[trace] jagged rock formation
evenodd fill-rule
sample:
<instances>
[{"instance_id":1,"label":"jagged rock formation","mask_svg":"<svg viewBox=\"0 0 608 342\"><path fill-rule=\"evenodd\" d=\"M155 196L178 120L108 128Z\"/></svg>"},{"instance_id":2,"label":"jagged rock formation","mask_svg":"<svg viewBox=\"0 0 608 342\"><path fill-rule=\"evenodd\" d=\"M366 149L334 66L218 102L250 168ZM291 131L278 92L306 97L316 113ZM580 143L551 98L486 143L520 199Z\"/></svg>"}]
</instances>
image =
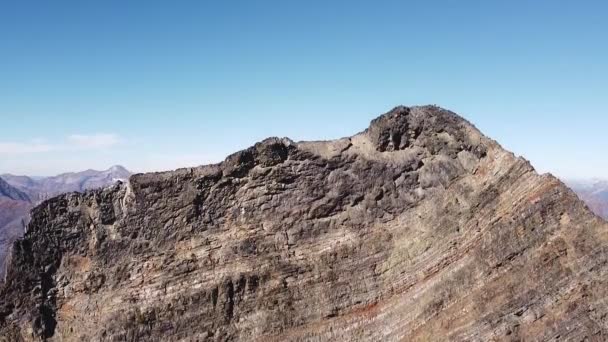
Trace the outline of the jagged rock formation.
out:
<instances>
[{"instance_id":1,"label":"jagged rock formation","mask_svg":"<svg viewBox=\"0 0 608 342\"><path fill-rule=\"evenodd\" d=\"M87 170L81 172L65 173L57 176L32 178L27 176L17 176L9 174L2 175L0 179L0 279L4 273L5 256L10 245L17 239L23 236L26 224L29 220L29 211L37 204L46 199L68 192L81 192L92 189L100 188L111 185L120 180L127 180L131 173L122 166L114 166L104 171Z\"/></svg>"},{"instance_id":2,"label":"jagged rock formation","mask_svg":"<svg viewBox=\"0 0 608 342\"><path fill-rule=\"evenodd\" d=\"M35 209L26 236L14 245L4 287L0 289L0 334L8 341L47 339L53 341L205 341L299 341L377 341L606 340L608 325L607 224L589 212L572 191L550 175L538 175L526 160L513 156L454 113L433 106L397 108L373 121L368 130L352 137L333 141L295 143L287 139L270 138L217 164L171 172L133 175L127 184L83 194L68 194L46 201Z\"/></svg>"}]
</instances>

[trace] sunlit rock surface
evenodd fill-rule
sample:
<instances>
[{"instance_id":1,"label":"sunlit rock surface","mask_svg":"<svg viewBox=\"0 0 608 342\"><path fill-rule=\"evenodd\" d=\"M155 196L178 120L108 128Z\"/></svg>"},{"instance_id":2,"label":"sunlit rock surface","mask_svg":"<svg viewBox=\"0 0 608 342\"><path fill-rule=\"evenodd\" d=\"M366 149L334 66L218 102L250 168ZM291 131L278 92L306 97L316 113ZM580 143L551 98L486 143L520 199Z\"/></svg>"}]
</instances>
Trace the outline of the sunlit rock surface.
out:
<instances>
[{"instance_id":1,"label":"sunlit rock surface","mask_svg":"<svg viewBox=\"0 0 608 342\"><path fill-rule=\"evenodd\" d=\"M572 191L551 175L538 175L526 160L513 156L454 113L434 106L397 108L373 121L366 131L348 138L332 141L298 143L273 137L228 157L223 163L170 172L133 175L128 182L108 189L60 196L41 203L33 212L26 236L14 245L4 287L0 291L0 336L7 341L31 340L68 341L358 341L553 341L605 341L608 328L608 225L589 212Z\"/></svg>"}]
</instances>

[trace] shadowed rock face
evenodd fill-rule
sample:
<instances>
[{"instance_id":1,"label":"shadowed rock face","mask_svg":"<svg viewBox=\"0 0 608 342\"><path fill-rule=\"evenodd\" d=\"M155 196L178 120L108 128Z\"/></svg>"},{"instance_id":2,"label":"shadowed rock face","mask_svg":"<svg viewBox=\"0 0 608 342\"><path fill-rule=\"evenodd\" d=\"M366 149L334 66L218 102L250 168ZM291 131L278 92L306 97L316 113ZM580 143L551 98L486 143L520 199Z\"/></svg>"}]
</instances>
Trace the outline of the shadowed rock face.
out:
<instances>
[{"instance_id":1,"label":"shadowed rock face","mask_svg":"<svg viewBox=\"0 0 608 342\"><path fill-rule=\"evenodd\" d=\"M590 213L571 191L551 175L537 175L527 161L512 155L455 114L437 107L399 107L373 121L366 132L335 141L295 143L287 139L269 139L228 157L223 163L171 172L134 175L127 183L103 190L59 196L43 203L34 210L25 238L15 243L4 286L0 291L0 334L5 340L96 341L144 340L149 341L203 340L322 341L391 341L588 340L605 341L608 327L607 224Z\"/></svg>"},{"instance_id":2,"label":"shadowed rock face","mask_svg":"<svg viewBox=\"0 0 608 342\"><path fill-rule=\"evenodd\" d=\"M32 178L25 176L18 176L6 174L0 176L0 282L4 275L5 258L9 248L15 240L23 236L25 225L29 220L29 210L43 200L56 196L62 193L75 191L82 192L86 190L104 187L112 184L121 179L128 179L130 172L121 166L114 166L104 171L89 170L75 173L67 173L52 177L40 178Z\"/></svg>"}]
</instances>

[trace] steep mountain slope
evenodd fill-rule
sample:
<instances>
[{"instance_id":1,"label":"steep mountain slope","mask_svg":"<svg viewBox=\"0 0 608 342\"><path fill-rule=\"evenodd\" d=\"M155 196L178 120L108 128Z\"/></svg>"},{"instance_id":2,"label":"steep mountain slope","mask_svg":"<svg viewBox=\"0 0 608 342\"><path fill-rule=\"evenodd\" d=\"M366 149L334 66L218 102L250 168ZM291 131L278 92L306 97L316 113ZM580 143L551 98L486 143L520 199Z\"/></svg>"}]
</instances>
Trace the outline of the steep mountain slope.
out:
<instances>
[{"instance_id":1,"label":"steep mountain slope","mask_svg":"<svg viewBox=\"0 0 608 342\"><path fill-rule=\"evenodd\" d=\"M96 341L144 340L149 341L203 340L280 341L482 341L605 340L608 335L608 225L587 210L572 191L550 175L537 175L528 162L506 151L455 114L437 107L399 107L373 121L368 130L352 137L333 141L295 143L287 139L270 138L217 164L171 172L133 175L128 183L83 194L67 194L48 200L35 209L25 238L15 243L4 286L0 290L0 334L5 340Z\"/></svg>"},{"instance_id":2,"label":"steep mountain slope","mask_svg":"<svg viewBox=\"0 0 608 342\"><path fill-rule=\"evenodd\" d=\"M27 214L32 207L31 203L27 201L7 199L8 198L0 198L0 277L2 277L4 273L4 261L10 245L17 239L23 236L26 220L27 222Z\"/></svg>"},{"instance_id":3,"label":"steep mountain slope","mask_svg":"<svg viewBox=\"0 0 608 342\"><path fill-rule=\"evenodd\" d=\"M29 197L23 192L19 190L7 183L4 179L0 178L0 199L4 199L22 201L30 201Z\"/></svg>"},{"instance_id":4,"label":"steep mountain slope","mask_svg":"<svg viewBox=\"0 0 608 342\"><path fill-rule=\"evenodd\" d=\"M99 188L114 184L118 180L127 180L131 173L121 166L114 166L104 171L89 170L76 173L68 173L57 176L45 178L33 178L25 176L4 175L0 179L0 278L4 273L4 261L9 247L15 240L23 235L25 223L29 221L28 212L34 205L47 198L71 191L83 192L88 189Z\"/></svg>"},{"instance_id":5,"label":"steep mountain slope","mask_svg":"<svg viewBox=\"0 0 608 342\"><path fill-rule=\"evenodd\" d=\"M599 181L590 181L586 182L576 181L569 181L567 183L591 209L598 215L608 220L608 181Z\"/></svg>"},{"instance_id":6,"label":"steep mountain slope","mask_svg":"<svg viewBox=\"0 0 608 342\"><path fill-rule=\"evenodd\" d=\"M7 251L9 245L16 239L22 236L24 229L24 223L23 218L26 217L28 212L32 207L29 196L9 184L0 177L0 278L3 274L3 264Z\"/></svg>"}]
</instances>

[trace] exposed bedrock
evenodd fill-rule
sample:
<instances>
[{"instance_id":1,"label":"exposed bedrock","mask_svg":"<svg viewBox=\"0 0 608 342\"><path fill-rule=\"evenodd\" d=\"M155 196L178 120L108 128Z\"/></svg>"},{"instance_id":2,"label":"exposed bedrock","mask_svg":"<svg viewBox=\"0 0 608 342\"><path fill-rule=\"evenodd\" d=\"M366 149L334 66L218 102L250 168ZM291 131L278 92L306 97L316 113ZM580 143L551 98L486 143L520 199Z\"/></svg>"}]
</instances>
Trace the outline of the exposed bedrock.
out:
<instances>
[{"instance_id":1,"label":"exposed bedrock","mask_svg":"<svg viewBox=\"0 0 608 342\"><path fill-rule=\"evenodd\" d=\"M299 142L272 137L217 164L168 172L133 175L127 183L82 194L68 194L45 201L33 211L26 236L14 244L0 298L0 340L9 341L348 341L553 341L605 341L608 327L607 223L590 213L574 194L553 176L537 174L528 162L506 151L456 114L435 106L398 107L374 120L365 132L335 141Z\"/></svg>"}]
</instances>

